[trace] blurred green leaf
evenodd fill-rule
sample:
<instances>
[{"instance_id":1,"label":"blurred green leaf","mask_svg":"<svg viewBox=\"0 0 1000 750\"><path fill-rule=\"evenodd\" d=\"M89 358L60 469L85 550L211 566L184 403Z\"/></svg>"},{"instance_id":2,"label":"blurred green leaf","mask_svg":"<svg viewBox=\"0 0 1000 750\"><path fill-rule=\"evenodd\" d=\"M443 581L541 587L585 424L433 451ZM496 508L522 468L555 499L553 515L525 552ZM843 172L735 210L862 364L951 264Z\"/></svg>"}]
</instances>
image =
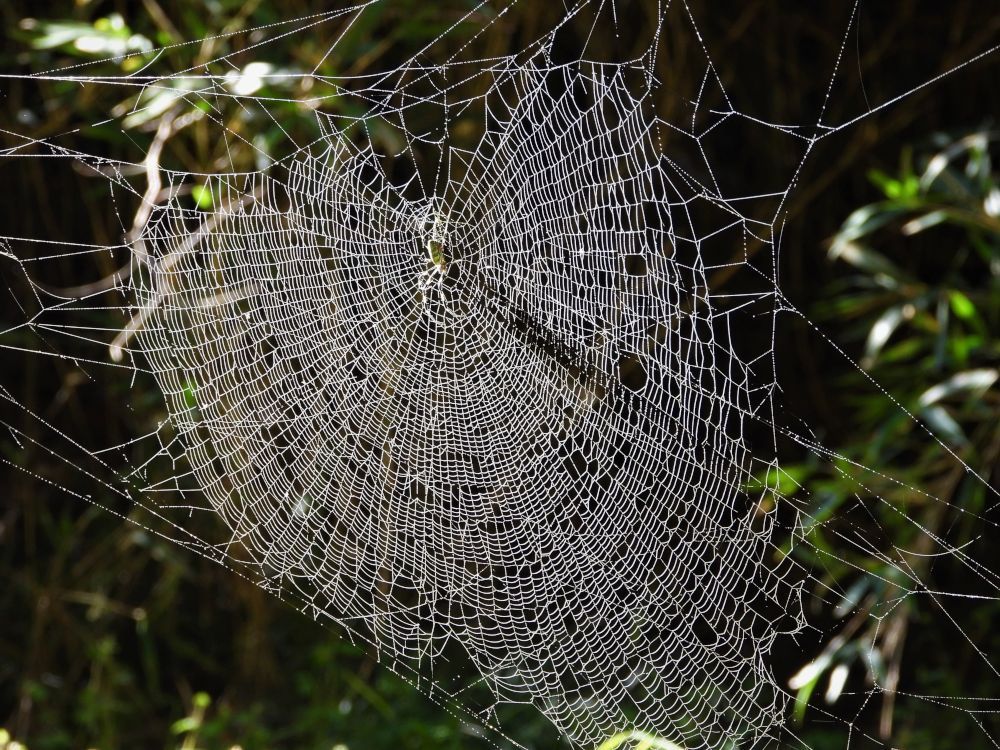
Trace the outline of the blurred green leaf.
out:
<instances>
[{"instance_id":1,"label":"blurred green leaf","mask_svg":"<svg viewBox=\"0 0 1000 750\"><path fill-rule=\"evenodd\" d=\"M957 373L946 380L928 389L921 394L918 401L921 407L925 407L961 392L968 391L978 394L987 390L996 382L1000 371L993 368L981 368Z\"/></svg>"},{"instance_id":2,"label":"blurred green leaf","mask_svg":"<svg viewBox=\"0 0 1000 750\"><path fill-rule=\"evenodd\" d=\"M21 22L21 28L29 33L31 46L37 49L47 49L62 48L71 53L83 56L118 58L131 53L151 52L154 46L151 40L142 35L133 33L118 13L99 18L92 24L73 21L52 21L25 19Z\"/></svg>"},{"instance_id":3,"label":"blurred green leaf","mask_svg":"<svg viewBox=\"0 0 1000 750\"><path fill-rule=\"evenodd\" d=\"M828 680L828 687L823 698L827 704L833 704L839 699L843 691L851 667L846 663L840 663L833 668L830 672Z\"/></svg>"},{"instance_id":4,"label":"blurred green leaf","mask_svg":"<svg viewBox=\"0 0 1000 750\"><path fill-rule=\"evenodd\" d=\"M206 184L194 185L191 189L192 198L199 209L206 210L210 210L214 204L213 192L209 184L205 183Z\"/></svg>"},{"instance_id":5,"label":"blurred green leaf","mask_svg":"<svg viewBox=\"0 0 1000 750\"><path fill-rule=\"evenodd\" d=\"M953 312L961 319L968 320L975 318L976 314L976 310L974 305L970 299L963 292L954 289L949 291L949 298Z\"/></svg>"},{"instance_id":6,"label":"blurred green leaf","mask_svg":"<svg viewBox=\"0 0 1000 750\"><path fill-rule=\"evenodd\" d=\"M810 473L810 467L803 465L787 465L781 467L771 466L764 472L753 477L746 485L747 491L758 492L766 490L775 492L782 496L792 496L801 488L803 483Z\"/></svg>"},{"instance_id":7,"label":"blurred green leaf","mask_svg":"<svg viewBox=\"0 0 1000 750\"><path fill-rule=\"evenodd\" d=\"M908 303L894 305L882 313L872 326L866 340L864 356L860 365L866 369L870 369L892 334L907 317L912 317L912 305Z\"/></svg>"},{"instance_id":8,"label":"blurred green leaf","mask_svg":"<svg viewBox=\"0 0 1000 750\"><path fill-rule=\"evenodd\" d=\"M949 220L950 216L949 211L942 209L937 209L924 214L907 222L901 226L900 231L905 235L913 235L923 231L931 227L939 225Z\"/></svg>"},{"instance_id":9,"label":"blurred green leaf","mask_svg":"<svg viewBox=\"0 0 1000 750\"><path fill-rule=\"evenodd\" d=\"M890 261L883 255L865 246L838 235L831 246L829 255L832 260L842 260L864 271L874 274L882 274L895 281L903 278L904 275L899 267Z\"/></svg>"},{"instance_id":10,"label":"blurred green leaf","mask_svg":"<svg viewBox=\"0 0 1000 750\"><path fill-rule=\"evenodd\" d=\"M171 723L171 732L175 734L184 734L195 731L201 726L201 720L195 717L188 716Z\"/></svg>"},{"instance_id":11,"label":"blurred green leaf","mask_svg":"<svg viewBox=\"0 0 1000 750\"><path fill-rule=\"evenodd\" d=\"M961 445L967 442L964 432L959 424L942 406L929 406L921 409L919 414L931 428L933 432L952 445Z\"/></svg>"},{"instance_id":12,"label":"blurred green leaf","mask_svg":"<svg viewBox=\"0 0 1000 750\"><path fill-rule=\"evenodd\" d=\"M906 200L916 197L920 189L920 181L915 175L907 174L900 178L895 178L878 169L872 169L868 174L870 181L882 190L885 196L893 200Z\"/></svg>"}]
</instances>

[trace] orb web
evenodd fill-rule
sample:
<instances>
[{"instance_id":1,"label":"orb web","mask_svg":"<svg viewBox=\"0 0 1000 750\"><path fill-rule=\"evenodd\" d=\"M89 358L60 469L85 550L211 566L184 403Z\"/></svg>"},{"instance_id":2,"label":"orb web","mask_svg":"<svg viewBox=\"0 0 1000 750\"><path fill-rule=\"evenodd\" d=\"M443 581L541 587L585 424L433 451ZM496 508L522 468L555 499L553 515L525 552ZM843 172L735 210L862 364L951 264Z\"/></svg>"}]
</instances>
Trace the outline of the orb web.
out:
<instances>
[{"instance_id":1,"label":"orb web","mask_svg":"<svg viewBox=\"0 0 1000 750\"><path fill-rule=\"evenodd\" d=\"M735 316L772 317L785 308L773 264L774 234L789 187L756 196L727 196L709 154L712 131L736 120L769 128L807 154L822 135L752 121L732 107L708 57L698 101L712 87L724 106L685 128L656 115L655 43L647 57L622 63L555 62L549 36L524 52L509 57L409 64L372 79L333 81L338 95L364 104L363 118L317 114L323 135L266 170L195 175L166 169L147 154L145 194L129 180L129 165L53 149L102 171L115 187L143 199L125 243L132 260L113 282L124 296L125 323L114 335L109 359L154 377L167 407L155 460L176 465L168 482L145 486L147 463L118 474L122 491L184 529L184 513L211 510L225 528L218 540L181 538L199 552L233 564L316 618L333 621L432 694L461 706L469 683L486 685L492 700L471 710L488 725L506 703L532 703L580 748L638 728L689 749L748 746L776 737L788 714L789 693L774 678L767 658L778 635L802 629L802 573L774 554L775 513L747 488L775 450L747 436L752 424L792 436L820 455L824 448L777 425L772 351L757 341L744 345L733 334ZM179 99L230 96L244 79L185 71L144 81L142 91L170 90ZM27 327L79 337L68 318L90 310L87 296L52 300L32 283L37 310ZM732 295L718 289L717 272L732 264L752 267L757 285ZM471 111L482 133L469 144L451 136L450 122ZM478 676L458 683L435 673L435 664L469 661ZM728 260L751 241L764 245L763 260ZM436 111L436 130L412 131L409 121ZM192 204L189 187L195 179L213 207ZM296 22L297 34L339 13ZM163 132L184 124L167 117Z\"/></svg>"}]
</instances>

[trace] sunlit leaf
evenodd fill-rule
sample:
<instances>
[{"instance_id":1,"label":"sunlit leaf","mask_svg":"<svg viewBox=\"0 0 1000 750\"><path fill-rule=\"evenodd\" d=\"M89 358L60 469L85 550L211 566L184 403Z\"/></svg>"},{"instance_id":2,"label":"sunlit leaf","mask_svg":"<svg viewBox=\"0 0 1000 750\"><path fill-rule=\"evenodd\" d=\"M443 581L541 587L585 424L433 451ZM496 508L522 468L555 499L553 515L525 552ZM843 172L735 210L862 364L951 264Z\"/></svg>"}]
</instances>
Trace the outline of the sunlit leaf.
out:
<instances>
[{"instance_id":1,"label":"sunlit leaf","mask_svg":"<svg viewBox=\"0 0 1000 750\"><path fill-rule=\"evenodd\" d=\"M1000 217L1000 188L993 186L988 192L983 202L983 209L986 214L991 217Z\"/></svg>"},{"instance_id":2,"label":"sunlit leaf","mask_svg":"<svg viewBox=\"0 0 1000 750\"><path fill-rule=\"evenodd\" d=\"M876 230L884 226L906 210L892 202L881 202L867 205L857 209L849 215L842 225L835 238L831 253L837 253L834 249L838 243L853 242L872 233Z\"/></svg>"},{"instance_id":3,"label":"sunlit leaf","mask_svg":"<svg viewBox=\"0 0 1000 750\"><path fill-rule=\"evenodd\" d=\"M824 698L826 704L832 704L836 702L841 695L849 673L849 665L845 663L840 663L830 673L828 685Z\"/></svg>"},{"instance_id":4,"label":"sunlit leaf","mask_svg":"<svg viewBox=\"0 0 1000 750\"><path fill-rule=\"evenodd\" d=\"M920 406L925 407L934 404L943 399L962 391L982 392L990 388L996 381L1000 375L1000 371L993 368L983 368L960 372L945 381L926 390L919 398Z\"/></svg>"},{"instance_id":5,"label":"sunlit leaf","mask_svg":"<svg viewBox=\"0 0 1000 750\"><path fill-rule=\"evenodd\" d=\"M860 654L875 682L882 685L886 681L887 673L885 662L880 651L870 645L860 649Z\"/></svg>"},{"instance_id":6,"label":"sunlit leaf","mask_svg":"<svg viewBox=\"0 0 1000 750\"><path fill-rule=\"evenodd\" d=\"M966 443L967 439L961 427L942 406L930 406L920 410L920 415L933 431L947 442L954 445L961 445Z\"/></svg>"},{"instance_id":7,"label":"sunlit leaf","mask_svg":"<svg viewBox=\"0 0 1000 750\"><path fill-rule=\"evenodd\" d=\"M194 84L189 79L175 79L166 84L145 89L130 111L127 107L117 107L111 111L116 116L125 115L121 124L124 129L133 129L155 120L183 101L190 94Z\"/></svg>"},{"instance_id":8,"label":"sunlit leaf","mask_svg":"<svg viewBox=\"0 0 1000 750\"><path fill-rule=\"evenodd\" d=\"M890 338L892 334L907 317L908 310L912 309L912 305L901 305L892 306L881 314L870 329L866 340L864 357L861 363L862 368L868 369L872 367L881 351Z\"/></svg>"},{"instance_id":9,"label":"sunlit leaf","mask_svg":"<svg viewBox=\"0 0 1000 750\"><path fill-rule=\"evenodd\" d=\"M903 234L908 236L916 234L934 226L941 224L949 220L950 216L948 211L942 210L934 210L905 223L900 229Z\"/></svg>"},{"instance_id":10,"label":"sunlit leaf","mask_svg":"<svg viewBox=\"0 0 1000 750\"><path fill-rule=\"evenodd\" d=\"M274 66L266 62L252 62L239 71L230 71L225 74L225 86L234 94L238 96L250 96L262 88L266 83L266 77L274 71Z\"/></svg>"},{"instance_id":11,"label":"sunlit leaf","mask_svg":"<svg viewBox=\"0 0 1000 750\"><path fill-rule=\"evenodd\" d=\"M92 24L73 21L40 21L33 19L24 19L21 24L21 28L32 33L31 46L37 49L48 49L63 48L72 53L79 53L89 56L118 58L131 53L148 52L153 49L153 44L147 37L133 33L118 13L110 16L98 19Z\"/></svg>"},{"instance_id":12,"label":"sunlit leaf","mask_svg":"<svg viewBox=\"0 0 1000 750\"><path fill-rule=\"evenodd\" d=\"M815 683L832 662L834 650L827 650L814 660L809 662L790 678L788 684L791 689L798 690Z\"/></svg>"},{"instance_id":13,"label":"sunlit leaf","mask_svg":"<svg viewBox=\"0 0 1000 750\"><path fill-rule=\"evenodd\" d=\"M868 576L862 576L845 592L840 601L834 609L834 615L839 618L843 617L855 609L870 586L870 580Z\"/></svg>"}]
</instances>

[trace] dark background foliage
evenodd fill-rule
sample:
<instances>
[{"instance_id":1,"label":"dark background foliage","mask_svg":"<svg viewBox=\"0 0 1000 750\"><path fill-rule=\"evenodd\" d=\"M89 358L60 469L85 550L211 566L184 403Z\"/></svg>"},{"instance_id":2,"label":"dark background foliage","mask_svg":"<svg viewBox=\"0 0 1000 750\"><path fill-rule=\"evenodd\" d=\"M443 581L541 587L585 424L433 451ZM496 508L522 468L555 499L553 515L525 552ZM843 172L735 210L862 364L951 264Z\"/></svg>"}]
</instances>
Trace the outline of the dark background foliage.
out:
<instances>
[{"instance_id":1,"label":"dark background foliage","mask_svg":"<svg viewBox=\"0 0 1000 750\"><path fill-rule=\"evenodd\" d=\"M476 727L433 704L380 663L237 575L127 522L130 506L87 485L83 473L30 444L24 449L4 433L0 543L0 724L34 750L91 747L487 748ZM998 111L998 55L992 55L818 143L788 198L780 245L782 290L802 311L981 474L995 481L998 447L996 392L954 378L1000 366L997 216L983 209L998 182L987 156L996 149L992 118ZM851 3L692 2L691 10L735 109L773 123L814 123L828 91L831 64L843 47L844 60L827 106L825 123L845 123L997 43L1000 18L991 4L970 0L859 4L859 20L845 40ZM949 511L843 463L806 458L789 448L787 475L763 481L794 500L801 482L815 511L857 523L860 480L957 544L983 536L992 498L937 445L800 318L785 316L776 334L783 419L813 426L823 442L845 456L949 501ZM850 632L844 646L802 690L794 719L815 747L843 747L846 729L809 705L857 719L858 726L901 747L981 747L986 738L964 715L902 698L863 702L845 694L831 708L819 698L838 663L851 669L847 692L865 692L869 673L884 681L895 668L903 685L944 695L987 694L996 677L915 601L888 613L883 623L896 638L867 632L871 619L895 594L877 560L857 559L854 566L827 566L826 584L845 593L844 602L808 600L820 629L777 651L775 669L785 681L825 647L833 633ZM318 0L131 0L40 3L10 0L0 10L7 36L0 53L2 71L29 74L103 57L74 47L74 34L94 33L108 44L167 45L309 15L327 7ZM165 411L152 381L82 376L73 362L3 353L0 381L17 402L94 446L116 444L153 430ZM103 180L43 159L0 159L2 234L116 245L123 235ZM0 82L0 149L21 143L12 132L45 139L103 119L110 110L127 119L127 93L112 87L11 78ZM395 0L372 10L318 72L358 74L388 68L432 40L473 4ZM729 194L758 193L786 186L803 153L767 128L727 131L707 143ZM684 119L702 81L705 59L683 13L666 23L658 65L664 117ZM250 34L204 43L194 56L206 60L225 54L237 68L258 60L286 69L311 70L325 54L333 29L323 36L301 33L254 51ZM282 125L227 111L227 126L276 160L290 148L283 132L305 141L318 134L312 110L291 102L276 108ZM86 128L58 139L59 145L135 161L152 140L156 118L115 129ZM501 54L536 38L562 15L561 4L524 2L481 41L484 53ZM168 143L163 163L192 172L212 171L226 152L211 122L199 121ZM621 59L646 47L655 2L619 8L620 36L599 33L589 44L591 57ZM71 288L108 274L124 257L107 257L100 268L90 256L47 265L46 285ZM504 724L518 741L539 749L563 746L547 723L528 708L508 712ZM991 625L1000 611L982 604L961 615L961 627L987 654L1000 654ZM913 543L912 528L887 514L863 526L889 545ZM942 178L921 182L929 159L972 134L981 138L955 151ZM2 420L47 444L43 429L5 399ZM956 571L944 563L929 574L941 589L962 590ZM839 553L834 525L814 531L813 548ZM553 54L572 54L586 30L570 27ZM25 313L4 295L2 329L23 320ZM292 100L303 97L297 81L261 91ZM180 70L191 64L191 48L176 48L164 62ZM5 288L23 291L16 268L0 263ZM236 149L234 160L246 169L261 166L251 148ZM997 569L1000 561L981 537L974 553ZM87 72L122 75L128 64L111 62ZM860 645L874 640L882 664L868 662ZM724 273L714 283L738 292L742 279ZM946 387L942 399L923 403L934 385ZM892 334L881 344L871 331L880 324ZM7 336L6 346L39 344ZM695 160L678 141L676 158Z\"/></svg>"}]
</instances>

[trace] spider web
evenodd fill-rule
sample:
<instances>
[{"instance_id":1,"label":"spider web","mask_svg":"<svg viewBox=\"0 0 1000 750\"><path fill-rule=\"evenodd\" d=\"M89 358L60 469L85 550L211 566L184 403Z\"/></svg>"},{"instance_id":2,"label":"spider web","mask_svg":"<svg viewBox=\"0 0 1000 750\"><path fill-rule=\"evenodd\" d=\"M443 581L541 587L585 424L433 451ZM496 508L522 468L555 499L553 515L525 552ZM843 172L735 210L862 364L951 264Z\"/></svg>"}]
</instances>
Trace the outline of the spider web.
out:
<instances>
[{"instance_id":1,"label":"spider web","mask_svg":"<svg viewBox=\"0 0 1000 750\"><path fill-rule=\"evenodd\" d=\"M560 29L588 11L598 19L610 9L581 2L552 33L515 55L477 59L469 42L438 62L428 62L447 34L400 67L376 76L322 80L360 114L316 114L324 134L266 169L194 175L160 166L162 146L189 118L214 117L212 107L164 115L145 160L131 165L69 150L55 137L6 150L4 157L68 158L107 177L125 236L119 248L7 236L5 255L23 270L20 320L4 329L0 342L13 355L47 354L155 378L168 415L156 433L99 449L47 422L48 450L169 525L173 539L238 570L317 619L335 623L432 696L498 731L497 706L530 702L579 748L641 730L688 749L752 746L786 736L790 696L768 663L777 637L803 631L802 587L815 573L774 552L785 525L750 486L775 460L778 438L790 438L818 455L836 455L776 417L774 348L737 339L750 317L766 328L791 306L779 289L774 245L795 171L779 189L754 195L729 194L722 165L710 159L712 134L733 120L767 129L804 159L821 139L852 124L772 125L736 110L704 49L704 76L689 123L657 116L658 99L670 95L654 76L659 27L645 56L624 62L556 61ZM48 72L46 79L140 89L133 118L163 93L185 103L232 99L268 114L268 100L245 93L222 57L203 70L156 72L156 58L134 76L96 77L79 68ZM36 282L39 266L72 253L95 256L128 249L131 260L102 288L58 294ZM264 41L321 32L331 23L361 17L367 4L261 29ZM990 599L998 594L995 574L928 531L937 549L962 561ZM106 312L107 286L121 292L121 329L94 326L92 312ZM747 269L752 282L735 294L712 280L731 265ZM125 457L136 442L157 444L153 458L119 468L108 456ZM922 581L899 555L903 598L922 591ZM188 518L208 511L221 521L215 538L195 530ZM478 136L462 141L450 128L460 118L480 123ZM471 662L477 677L454 679L441 664ZM191 203L192 181L212 198L210 211ZM732 250L753 244L766 249L733 262ZM814 517L793 520L806 546ZM40 346L21 346L11 336L36 333ZM133 217L117 208L129 195L139 199ZM489 689L485 703L471 695L473 685ZM29 437L5 420L18 441ZM52 254L25 252L40 243Z\"/></svg>"}]
</instances>

